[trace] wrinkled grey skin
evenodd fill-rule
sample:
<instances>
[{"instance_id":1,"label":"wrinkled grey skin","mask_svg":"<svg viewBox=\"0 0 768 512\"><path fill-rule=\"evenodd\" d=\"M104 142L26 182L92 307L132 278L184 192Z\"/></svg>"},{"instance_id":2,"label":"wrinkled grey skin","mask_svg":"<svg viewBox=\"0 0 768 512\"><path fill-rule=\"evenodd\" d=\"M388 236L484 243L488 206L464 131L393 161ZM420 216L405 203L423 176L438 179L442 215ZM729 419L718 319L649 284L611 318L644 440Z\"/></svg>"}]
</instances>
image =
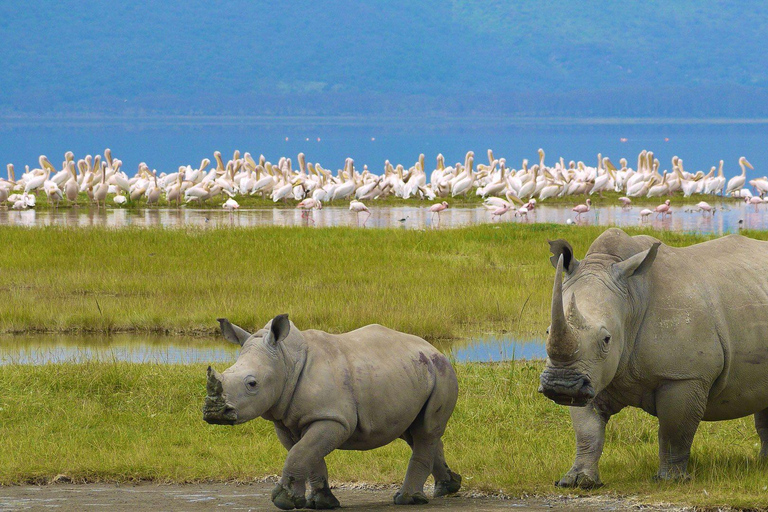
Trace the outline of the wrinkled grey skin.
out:
<instances>
[{"instance_id":1,"label":"wrinkled grey skin","mask_svg":"<svg viewBox=\"0 0 768 512\"><path fill-rule=\"evenodd\" d=\"M605 426L611 416L627 406L638 407L659 418L659 480L686 479L691 445L700 421L728 420L754 414L756 428L762 444L760 456L768 456L768 340L765 333L768 320L768 243L734 235L684 248L669 248L650 236L630 236L618 229L609 229L594 241L583 261L575 260L571 246L562 239L550 243L553 264L557 268L552 303L552 321L547 342L548 356L539 391L559 404L569 405L577 443L575 463L556 485L587 488L601 485L598 463L604 444Z\"/></svg>"},{"instance_id":2,"label":"wrinkled grey skin","mask_svg":"<svg viewBox=\"0 0 768 512\"><path fill-rule=\"evenodd\" d=\"M253 335L223 319L218 319L225 339L243 346L237 362L221 374L208 368L208 394L203 408L204 420L210 423L235 425L260 417L273 421L278 438L288 451L281 479L272 495L273 504L284 510L296 508L335 508L340 505L329 489L325 456L335 449L367 450L383 446L399 438L405 439L413 451L404 482L395 499L396 504L418 504L428 502L422 488L430 473L435 477L435 497L459 491L461 477L449 469L445 461L441 439L456 403L458 392L457 379L448 359L423 339L376 325L370 325L345 334L333 335L317 330L299 331L286 315L279 315ZM305 481L310 483L310 498L305 499Z\"/></svg>"}]
</instances>

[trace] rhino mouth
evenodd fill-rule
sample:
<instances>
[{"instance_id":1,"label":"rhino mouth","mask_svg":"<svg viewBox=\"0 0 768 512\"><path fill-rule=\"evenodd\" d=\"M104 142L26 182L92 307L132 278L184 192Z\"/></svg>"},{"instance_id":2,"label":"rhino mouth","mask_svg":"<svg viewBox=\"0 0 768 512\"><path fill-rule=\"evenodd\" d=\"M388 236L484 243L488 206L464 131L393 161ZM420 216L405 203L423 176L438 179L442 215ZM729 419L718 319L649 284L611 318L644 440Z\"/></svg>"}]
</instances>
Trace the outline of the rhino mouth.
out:
<instances>
[{"instance_id":1,"label":"rhino mouth","mask_svg":"<svg viewBox=\"0 0 768 512\"><path fill-rule=\"evenodd\" d=\"M237 418L237 413L235 408L227 403L222 397L217 397L207 396L203 408L203 420L210 424L225 425L235 425Z\"/></svg>"},{"instance_id":2,"label":"rhino mouth","mask_svg":"<svg viewBox=\"0 0 768 512\"><path fill-rule=\"evenodd\" d=\"M542 373L540 377L540 385L538 391L551 400L560 405L582 407L587 405L595 396L595 392L588 377L579 371L567 368L558 368L548 367Z\"/></svg>"}]
</instances>

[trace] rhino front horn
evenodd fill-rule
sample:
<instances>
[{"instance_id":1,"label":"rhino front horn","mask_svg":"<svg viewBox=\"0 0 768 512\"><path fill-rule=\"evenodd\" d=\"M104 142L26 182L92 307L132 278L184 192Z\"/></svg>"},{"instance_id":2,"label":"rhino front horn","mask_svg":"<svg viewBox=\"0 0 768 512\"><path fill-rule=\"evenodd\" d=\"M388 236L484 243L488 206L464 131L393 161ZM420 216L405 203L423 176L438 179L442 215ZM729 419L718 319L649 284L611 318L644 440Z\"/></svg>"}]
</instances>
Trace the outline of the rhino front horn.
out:
<instances>
[{"instance_id":1,"label":"rhino front horn","mask_svg":"<svg viewBox=\"0 0 768 512\"><path fill-rule=\"evenodd\" d=\"M221 379L219 374L209 365L207 372L208 379L207 380L207 391L209 396L217 396L223 394L223 387Z\"/></svg>"},{"instance_id":2,"label":"rhino front horn","mask_svg":"<svg viewBox=\"0 0 768 512\"><path fill-rule=\"evenodd\" d=\"M578 343L573 334L567 322L566 317L563 300L563 280L562 275L564 268L564 261L563 255L559 255L553 289L553 294L551 308L551 325L549 334L546 345L546 350L550 359L564 362L572 359L577 351L578 347Z\"/></svg>"}]
</instances>

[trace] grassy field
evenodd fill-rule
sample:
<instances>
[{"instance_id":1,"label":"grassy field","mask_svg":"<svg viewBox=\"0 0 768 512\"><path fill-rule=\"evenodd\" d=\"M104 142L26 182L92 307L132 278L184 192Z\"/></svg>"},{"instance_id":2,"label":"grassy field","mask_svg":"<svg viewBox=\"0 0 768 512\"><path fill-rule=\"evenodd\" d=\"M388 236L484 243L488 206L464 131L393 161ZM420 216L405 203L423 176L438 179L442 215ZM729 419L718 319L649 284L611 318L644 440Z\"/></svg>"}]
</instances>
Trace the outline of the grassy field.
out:
<instances>
[{"instance_id":1,"label":"grassy field","mask_svg":"<svg viewBox=\"0 0 768 512\"><path fill-rule=\"evenodd\" d=\"M150 479L162 482L186 482L208 480L246 480L280 473L285 455L269 423L261 419L236 427L211 426L202 421L201 407L205 392L205 367L115 363L93 363L81 365L5 366L0 374L0 420L3 441L0 445L0 485L46 481L62 473L78 481L120 481ZM535 393L542 362L456 365L461 390L459 402L444 438L448 463L464 477L465 488L487 491L502 490L510 495L562 494L551 485L573 463L574 443L568 411ZM658 483L651 481L657 466L656 419L638 410L626 410L610 421L600 474L607 486L591 494L634 495L641 501L750 507L768 507L765 483L766 466L757 460L758 440L750 419L702 424L693 446L691 465L694 481L687 483ZM335 452L327 458L332 481L401 482L410 452L401 441L371 452Z\"/></svg>"},{"instance_id":2,"label":"grassy field","mask_svg":"<svg viewBox=\"0 0 768 512\"><path fill-rule=\"evenodd\" d=\"M547 239L568 238L580 258L604 228L505 223L445 231L365 230L350 228L285 228L277 227L230 229L85 229L0 227L0 239L7 250L0 251L0 288L4 299L0 305L0 332L140 332L210 334L217 332L216 318L224 316L248 329L260 327L276 314L287 312L299 327L341 332L374 322L435 340L486 334L540 335L546 330L554 269L550 266ZM649 233L672 245L686 245L705 239L699 236L632 229L631 233ZM757 237L768 238L768 233L751 233Z\"/></svg>"}]
</instances>

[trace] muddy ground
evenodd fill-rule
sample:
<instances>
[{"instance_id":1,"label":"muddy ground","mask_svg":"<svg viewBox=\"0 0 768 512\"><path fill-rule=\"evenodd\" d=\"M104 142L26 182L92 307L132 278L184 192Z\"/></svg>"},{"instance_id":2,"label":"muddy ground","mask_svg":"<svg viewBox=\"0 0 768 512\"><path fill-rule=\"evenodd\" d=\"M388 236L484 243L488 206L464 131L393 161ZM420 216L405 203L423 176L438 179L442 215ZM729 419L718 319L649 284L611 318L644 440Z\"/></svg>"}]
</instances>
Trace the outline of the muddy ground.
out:
<instances>
[{"instance_id":1,"label":"muddy ground","mask_svg":"<svg viewBox=\"0 0 768 512\"><path fill-rule=\"evenodd\" d=\"M135 511L139 512L224 510L261 511L276 511L269 498L274 482L266 481L249 484L217 483L170 485L150 483L128 484L61 484L0 487L0 511L34 510L77 511ZM428 505L404 508L415 511L450 510L480 512L493 512L502 510L531 511L576 510L589 512L627 510L684 510L662 505L643 505L631 499L598 497L557 497L516 499L469 493L459 493L459 495L431 500ZM340 484L333 487L333 491L346 511L404 510L392 504L392 498L397 489L395 486L371 486L351 484Z\"/></svg>"}]
</instances>

